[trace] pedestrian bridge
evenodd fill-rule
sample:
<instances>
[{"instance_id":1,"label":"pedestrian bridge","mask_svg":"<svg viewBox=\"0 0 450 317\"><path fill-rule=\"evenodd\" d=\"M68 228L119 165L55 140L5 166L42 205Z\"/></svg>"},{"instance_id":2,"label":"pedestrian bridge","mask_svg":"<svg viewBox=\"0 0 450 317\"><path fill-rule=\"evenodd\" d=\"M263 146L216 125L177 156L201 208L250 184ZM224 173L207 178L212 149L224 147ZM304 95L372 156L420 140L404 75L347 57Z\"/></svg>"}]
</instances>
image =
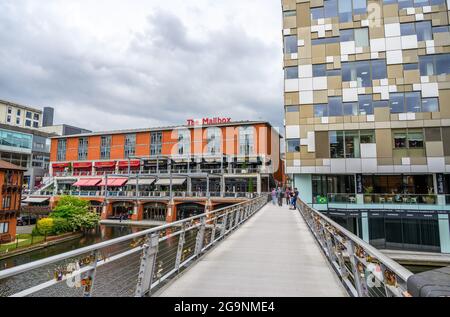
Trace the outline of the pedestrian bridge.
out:
<instances>
[{"instance_id":1,"label":"pedestrian bridge","mask_svg":"<svg viewBox=\"0 0 450 317\"><path fill-rule=\"evenodd\" d=\"M6 270L0 271L0 296L91 296L122 297L126 296L197 297L285 297L394 296L406 296L406 280L413 274L320 213L299 201L299 210L293 210L268 204L266 195L245 202L184 220L150 229Z\"/></svg>"}]
</instances>

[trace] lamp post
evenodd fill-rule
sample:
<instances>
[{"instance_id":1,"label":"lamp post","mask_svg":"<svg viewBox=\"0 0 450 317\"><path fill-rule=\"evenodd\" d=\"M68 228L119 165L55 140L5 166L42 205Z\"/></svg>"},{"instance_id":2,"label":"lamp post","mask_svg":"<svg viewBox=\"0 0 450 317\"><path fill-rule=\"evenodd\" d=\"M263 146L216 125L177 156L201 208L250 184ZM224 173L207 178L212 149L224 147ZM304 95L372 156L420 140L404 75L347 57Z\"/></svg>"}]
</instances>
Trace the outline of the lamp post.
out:
<instances>
[{"instance_id":1,"label":"lamp post","mask_svg":"<svg viewBox=\"0 0 450 317\"><path fill-rule=\"evenodd\" d=\"M172 161L170 158L168 161L169 174L170 180L169 193L171 202L173 198L173 185L172 170L171 165L172 167Z\"/></svg>"}]
</instances>

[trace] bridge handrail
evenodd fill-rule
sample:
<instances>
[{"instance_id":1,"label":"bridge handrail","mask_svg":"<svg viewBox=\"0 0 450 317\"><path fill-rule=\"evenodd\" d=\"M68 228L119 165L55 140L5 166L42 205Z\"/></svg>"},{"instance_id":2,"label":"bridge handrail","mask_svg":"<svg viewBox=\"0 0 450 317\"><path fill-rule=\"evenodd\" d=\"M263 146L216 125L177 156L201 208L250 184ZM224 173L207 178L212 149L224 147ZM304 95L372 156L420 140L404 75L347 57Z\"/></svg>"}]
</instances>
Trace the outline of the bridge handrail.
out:
<instances>
[{"instance_id":1,"label":"bridge handrail","mask_svg":"<svg viewBox=\"0 0 450 317\"><path fill-rule=\"evenodd\" d=\"M212 237L208 244L201 245L198 254L196 252L195 257L199 256L208 248L214 244L249 218L263 206L267 201L267 196L262 195L257 198L226 207L222 208L168 224L145 230L78 249L8 269L0 271L0 280L18 275L41 267L88 254L92 254L108 247L116 246L120 243L141 238L148 238L146 243L139 247L123 252L110 258L118 259L133 253L142 251L144 254L149 247L151 238L157 237L157 245L170 237L178 236L190 230L199 229L197 235L200 235L201 227L204 232L206 224L207 225L214 221L214 233L217 225L217 231L221 233L218 238ZM55 284L55 281L51 280L37 286L31 287L12 296L20 296L32 294ZM76 274L80 275L93 270L97 267L106 264L105 260L99 260L93 268L89 269L83 268L72 274ZM194 258L192 256L189 260L179 264L179 269L170 271L165 278L175 273L188 262ZM167 236L160 236L166 229L175 229ZM217 219L221 219L229 218L230 223L221 224ZM220 225L227 227L228 225L230 230L221 230ZM150 287L146 292L150 291L154 285L150 283Z\"/></svg>"},{"instance_id":2,"label":"bridge handrail","mask_svg":"<svg viewBox=\"0 0 450 317\"><path fill-rule=\"evenodd\" d=\"M367 266L371 263L375 265L378 264L383 274L382 279L374 275L370 278L376 279L383 284L385 292L384 296L408 296L407 291L407 279L414 274L384 254L319 211L313 208L299 199L298 204L298 209L305 219L310 229L316 238L328 259L346 287L355 296L363 297L374 295L369 293L367 286L367 282L362 278L360 273L366 274L374 273L371 271L367 272ZM347 268L343 262L344 258L343 253L337 250L338 245L345 247L349 258L351 267L353 272L344 272ZM355 278L353 284L348 278L347 273L353 273ZM392 274L396 274L394 279Z\"/></svg>"}]
</instances>

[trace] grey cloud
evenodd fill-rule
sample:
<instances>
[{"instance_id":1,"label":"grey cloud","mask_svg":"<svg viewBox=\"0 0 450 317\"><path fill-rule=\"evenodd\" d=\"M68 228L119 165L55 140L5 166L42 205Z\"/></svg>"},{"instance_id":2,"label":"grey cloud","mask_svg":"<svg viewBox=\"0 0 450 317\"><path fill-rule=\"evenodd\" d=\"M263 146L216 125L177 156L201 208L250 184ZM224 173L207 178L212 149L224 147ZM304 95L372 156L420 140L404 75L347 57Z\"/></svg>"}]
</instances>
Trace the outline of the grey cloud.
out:
<instances>
[{"instance_id":1,"label":"grey cloud","mask_svg":"<svg viewBox=\"0 0 450 317\"><path fill-rule=\"evenodd\" d=\"M269 45L247 33L242 25L230 24L226 29L210 31L200 39L190 35L185 24L175 13L159 10L149 14L145 31L131 35L127 49L120 51L115 51L80 32L63 25L57 20L28 14L12 1L4 0L0 4L0 97L34 105L47 105L56 107L57 118L71 121L65 123L76 124L97 130L137 127L135 123L151 125L184 123L186 118L213 115L231 116L236 119L264 119L280 126L283 113L282 101L281 38L278 45ZM96 118L88 118L89 109L96 109ZM75 114L68 118L66 113Z\"/></svg>"}]
</instances>

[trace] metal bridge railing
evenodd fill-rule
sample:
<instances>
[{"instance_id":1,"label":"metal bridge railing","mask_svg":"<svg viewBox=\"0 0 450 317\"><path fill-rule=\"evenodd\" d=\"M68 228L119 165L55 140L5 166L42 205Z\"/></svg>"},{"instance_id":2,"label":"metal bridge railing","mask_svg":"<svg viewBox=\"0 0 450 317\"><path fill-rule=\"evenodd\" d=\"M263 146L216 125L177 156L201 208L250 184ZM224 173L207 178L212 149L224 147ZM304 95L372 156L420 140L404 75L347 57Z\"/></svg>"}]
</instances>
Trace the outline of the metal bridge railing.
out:
<instances>
[{"instance_id":1,"label":"metal bridge railing","mask_svg":"<svg viewBox=\"0 0 450 317\"><path fill-rule=\"evenodd\" d=\"M408 270L335 222L310 206L299 200L298 205L299 210L319 244L335 271L350 294L355 297L405 297L409 296L407 289L407 279L414 274Z\"/></svg>"},{"instance_id":2,"label":"metal bridge railing","mask_svg":"<svg viewBox=\"0 0 450 317\"><path fill-rule=\"evenodd\" d=\"M223 239L263 207L268 202L268 196L264 195L257 198L224 208L176 222L100 243L12 268L0 271L0 296L22 297L26 296L39 297L94 296L113 297L136 296L147 296L171 280L219 241Z\"/></svg>"}]
</instances>

